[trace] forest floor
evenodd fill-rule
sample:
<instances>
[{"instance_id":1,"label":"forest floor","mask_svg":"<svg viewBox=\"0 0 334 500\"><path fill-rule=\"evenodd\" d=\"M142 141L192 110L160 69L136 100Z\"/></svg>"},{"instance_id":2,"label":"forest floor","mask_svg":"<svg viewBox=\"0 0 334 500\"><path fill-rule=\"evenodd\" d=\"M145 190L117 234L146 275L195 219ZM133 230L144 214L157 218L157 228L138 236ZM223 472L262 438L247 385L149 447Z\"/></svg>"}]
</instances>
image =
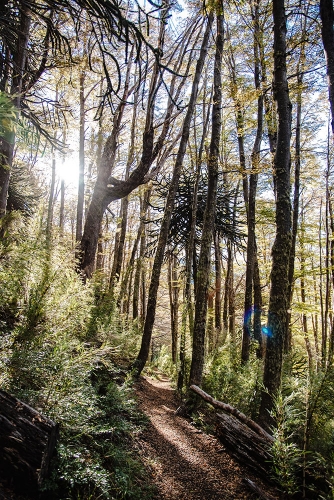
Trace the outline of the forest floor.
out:
<instances>
[{"instance_id":1,"label":"forest floor","mask_svg":"<svg viewBox=\"0 0 334 500\"><path fill-rule=\"evenodd\" d=\"M149 424L139 437L137 445L140 456L151 474L151 480L157 491L156 498L163 500L211 500L228 499L233 500L267 498L273 500L280 499L277 491L269 485L262 482L246 467L239 464L231 457L221 443L213 435L207 434L196 428L189 420L175 414L178 404L175 394L167 377L158 373L157 378L142 377L136 386L136 390L139 407L144 414L149 418ZM242 482L244 478L251 479L263 492L263 496L255 494Z\"/></svg>"}]
</instances>

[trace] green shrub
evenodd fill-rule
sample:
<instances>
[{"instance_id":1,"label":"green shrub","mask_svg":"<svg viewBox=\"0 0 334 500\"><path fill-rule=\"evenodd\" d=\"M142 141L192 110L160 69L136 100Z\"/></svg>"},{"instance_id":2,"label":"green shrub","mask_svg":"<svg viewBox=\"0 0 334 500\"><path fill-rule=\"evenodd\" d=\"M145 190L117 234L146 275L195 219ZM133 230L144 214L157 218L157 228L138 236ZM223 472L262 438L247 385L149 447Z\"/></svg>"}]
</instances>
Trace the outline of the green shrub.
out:
<instances>
[{"instance_id":1,"label":"green shrub","mask_svg":"<svg viewBox=\"0 0 334 500\"><path fill-rule=\"evenodd\" d=\"M133 437L144 423L144 419L137 411L134 398L125 373L113 363L122 348L122 356L129 356L124 349L124 340L127 335L133 340L128 340L128 346L139 338L135 328L126 324L108 304L104 304L104 316L99 320L100 305L96 300L96 284L84 284L76 272L73 252L62 243L46 238L41 219L24 220L19 216L15 216L15 227L8 226L8 233L0 243L0 385L44 414L60 424L60 437L51 477L44 485L44 497L49 500L84 499L138 499L151 498L152 494L150 487L146 485L143 467L131 450L133 446Z\"/></svg>"}]
</instances>

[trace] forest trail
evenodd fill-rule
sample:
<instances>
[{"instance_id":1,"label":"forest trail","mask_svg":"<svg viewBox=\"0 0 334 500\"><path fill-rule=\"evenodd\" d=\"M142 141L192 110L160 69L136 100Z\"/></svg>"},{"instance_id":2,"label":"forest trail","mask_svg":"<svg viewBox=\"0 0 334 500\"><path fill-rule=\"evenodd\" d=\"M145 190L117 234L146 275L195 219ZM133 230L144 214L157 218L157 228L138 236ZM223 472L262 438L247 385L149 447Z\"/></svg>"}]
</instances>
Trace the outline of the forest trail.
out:
<instances>
[{"instance_id":1,"label":"forest trail","mask_svg":"<svg viewBox=\"0 0 334 500\"><path fill-rule=\"evenodd\" d=\"M231 458L224 447L215 437L202 432L192 425L190 421L174 414L178 404L167 377L159 374L159 378L142 377L136 386L136 390L139 407L147 416L150 420L149 424L139 437L138 448L141 457L152 476L151 480L157 488L156 498L160 500L215 500L224 499L237 500L262 498L252 492L243 483L243 479L247 477L256 483L272 500L279 499L273 489L262 483L247 469Z\"/></svg>"}]
</instances>

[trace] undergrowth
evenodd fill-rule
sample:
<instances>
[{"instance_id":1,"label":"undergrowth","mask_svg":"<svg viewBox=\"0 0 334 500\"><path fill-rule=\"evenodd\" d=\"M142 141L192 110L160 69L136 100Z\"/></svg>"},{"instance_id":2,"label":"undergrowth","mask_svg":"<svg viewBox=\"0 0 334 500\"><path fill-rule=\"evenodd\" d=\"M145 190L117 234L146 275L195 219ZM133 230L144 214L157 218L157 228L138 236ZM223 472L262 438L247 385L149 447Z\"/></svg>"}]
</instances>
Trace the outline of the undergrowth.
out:
<instances>
[{"instance_id":1,"label":"undergrowth","mask_svg":"<svg viewBox=\"0 0 334 500\"><path fill-rule=\"evenodd\" d=\"M24 220L17 215L0 244L0 386L60 424L60 434L50 478L43 483L42 498L59 500L128 499L148 499L152 497L152 489L147 483L144 469L133 451L136 436L146 420L137 411L130 382L122 366L138 341L138 332L108 307L107 299L97 300L98 283L83 284L75 269L73 251L64 243L46 238L43 219ZM123 348L127 337L127 350Z\"/></svg>"}]
</instances>

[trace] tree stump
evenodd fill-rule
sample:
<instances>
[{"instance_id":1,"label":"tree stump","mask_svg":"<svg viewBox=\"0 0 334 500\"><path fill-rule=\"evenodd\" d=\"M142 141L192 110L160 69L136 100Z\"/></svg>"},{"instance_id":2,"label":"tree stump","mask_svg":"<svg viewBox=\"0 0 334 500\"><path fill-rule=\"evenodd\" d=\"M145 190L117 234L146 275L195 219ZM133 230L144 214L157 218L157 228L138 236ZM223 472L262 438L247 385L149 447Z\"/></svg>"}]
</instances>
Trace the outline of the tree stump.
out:
<instances>
[{"instance_id":1,"label":"tree stump","mask_svg":"<svg viewBox=\"0 0 334 500\"><path fill-rule=\"evenodd\" d=\"M0 477L10 481L12 487L19 491L31 494L37 491L43 480L48 475L51 458L55 449L58 433L58 425L31 407L0 389Z\"/></svg>"}]
</instances>

